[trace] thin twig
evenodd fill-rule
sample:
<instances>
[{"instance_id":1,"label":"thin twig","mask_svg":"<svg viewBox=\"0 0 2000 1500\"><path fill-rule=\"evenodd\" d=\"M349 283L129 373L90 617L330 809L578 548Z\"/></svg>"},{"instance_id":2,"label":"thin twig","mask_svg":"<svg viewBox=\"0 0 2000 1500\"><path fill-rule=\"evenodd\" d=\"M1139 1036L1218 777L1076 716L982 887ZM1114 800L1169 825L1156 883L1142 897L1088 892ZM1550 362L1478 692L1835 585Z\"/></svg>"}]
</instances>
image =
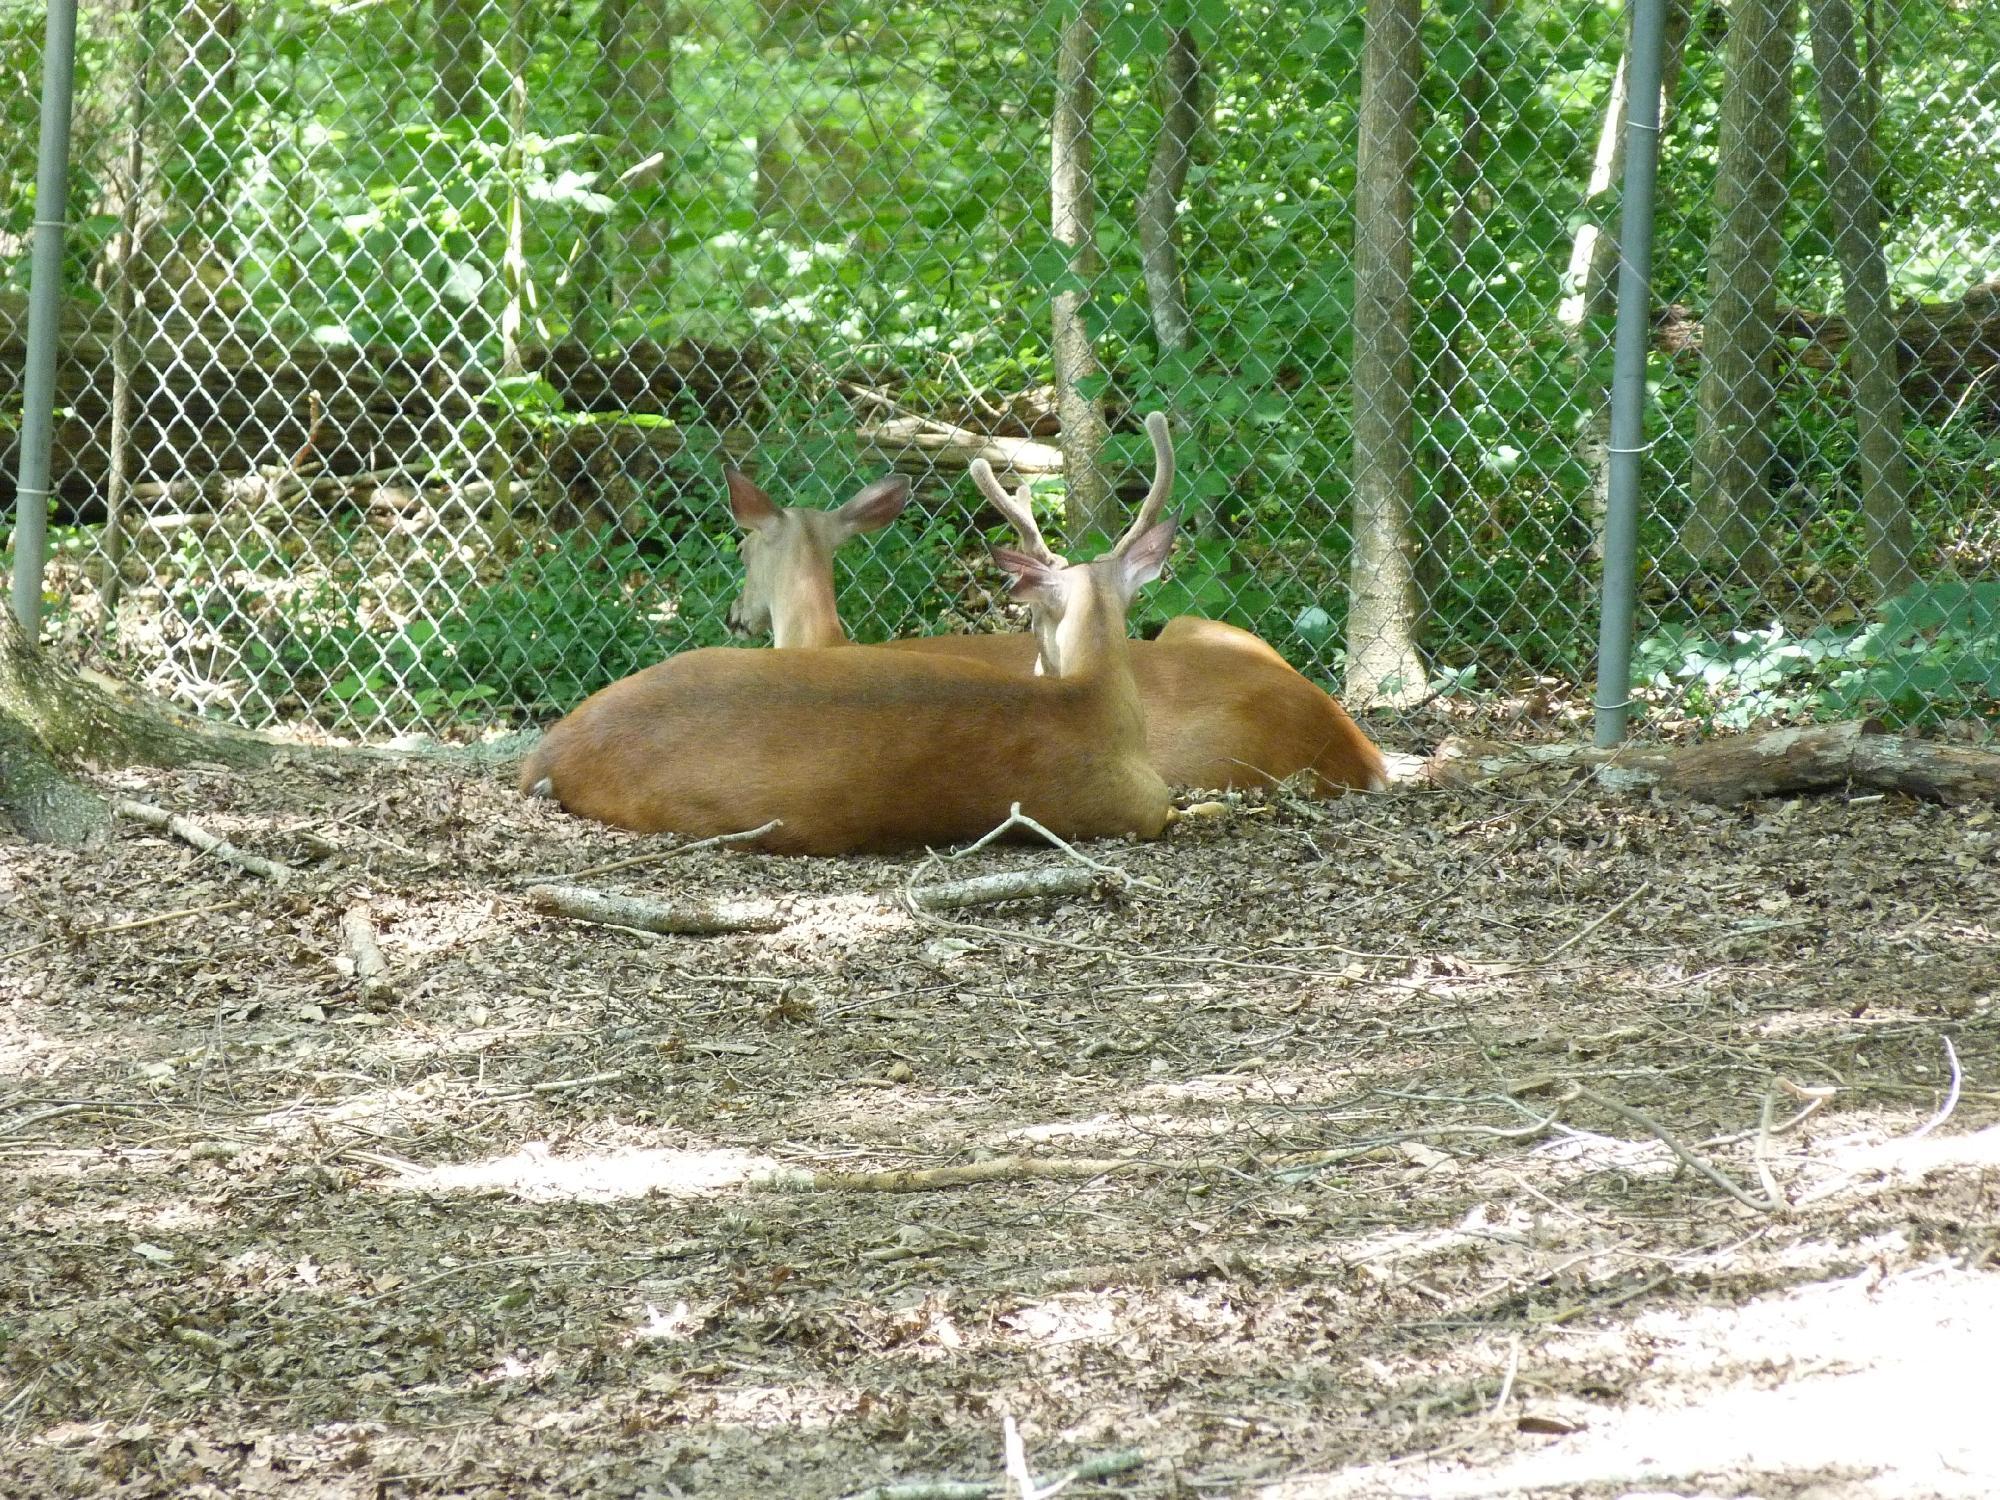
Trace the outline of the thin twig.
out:
<instances>
[{"instance_id":1,"label":"thin twig","mask_svg":"<svg viewBox=\"0 0 2000 1500\"><path fill-rule=\"evenodd\" d=\"M166 831L203 852L252 874L281 885L297 872L290 866L244 851L189 819L153 805L120 798L113 806L118 813Z\"/></svg>"},{"instance_id":2,"label":"thin twig","mask_svg":"<svg viewBox=\"0 0 2000 1500\"><path fill-rule=\"evenodd\" d=\"M146 928L199 915L233 910L249 904L247 898L235 898L227 901L155 914L124 922L80 928L62 936L48 938L5 953L0 953L0 962L17 958L64 941L66 937L96 936L120 933Z\"/></svg>"},{"instance_id":3,"label":"thin twig","mask_svg":"<svg viewBox=\"0 0 2000 1500\"><path fill-rule=\"evenodd\" d=\"M1023 827L1035 833L1073 860L1091 869L1129 884L1143 884L1158 887L1156 882L1132 876L1122 869L1093 860L1041 823L1022 812L1020 802L1013 802L1007 819L979 839L948 856L953 859L963 858L988 845L1016 827Z\"/></svg>"},{"instance_id":4,"label":"thin twig","mask_svg":"<svg viewBox=\"0 0 2000 1500\"><path fill-rule=\"evenodd\" d=\"M1670 1131L1642 1111L1611 1099L1581 1085L1572 1084L1568 1092L1569 1097L1585 1099L1642 1127L1665 1145L1686 1165L1713 1183L1742 1204L1760 1213L1772 1213L1784 1206L1776 1196L1760 1201L1680 1143Z\"/></svg>"},{"instance_id":5,"label":"thin twig","mask_svg":"<svg viewBox=\"0 0 2000 1500\"><path fill-rule=\"evenodd\" d=\"M1607 1297L1573 1304L1543 1319L1535 1320L1540 1326L1554 1326L1568 1323L1586 1315L1609 1311L1647 1294L1672 1281L1675 1277L1670 1273L1664 1273L1635 1286Z\"/></svg>"},{"instance_id":6,"label":"thin twig","mask_svg":"<svg viewBox=\"0 0 2000 1500\"><path fill-rule=\"evenodd\" d=\"M1497 1418L1505 1408L1510 1398L1517 1377L1521 1348L1521 1342L1518 1334L1511 1340L1508 1362L1499 1391L1489 1414L1489 1418Z\"/></svg>"},{"instance_id":7,"label":"thin twig","mask_svg":"<svg viewBox=\"0 0 2000 1500\"><path fill-rule=\"evenodd\" d=\"M1775 1203L1779 1198L1779 1191L1766 1158L1766 1152L1772 1132L1772 1115L1775 1103L1775 1090L1766 1090L1762 1099L1757 1137L1752 1149L1752 1161L1767 1199Z\"/></svg>"},{"instance_id":8,"label":"thin twig","mask_svg":"<svg viewBox=\"0 0 2000 1500\"><path fill-rule=\"evenodd\" d=\"M1038 1500L1038 1490L1026 1459L1025 1444L1012 1413L1003 1413L1002 1431L1003 1441L1003 1462L1006 1475L1019 1492L1019 1500Z\"/></svg>"},{"instance_id":9,"label":"thin twig","mask_svg":"<svg viewBox=\"0 0 2000 1500\"><path fill-rule=\"evenodd\" d=\"M1587 925L1531 962L1535 964L1546 964L1589 936L1614 918L1652 889L1651 881L1645 881Z\"/></svg>"},{"instance_id":10,"label":"thin twig","mask_svg":"<svg viewBox=\"0 0 2000 1500\"><path fill-rule=\"evenodd\" d=\"M784 825L781 819L773 819L759 827L738 832L718 835L665 849L603 863L565 874L540 874L517 877L511 884L532 885L555 881L569 881L665 861L702 849L749 842Z\"/></svg>"},{"instance_id":11,"label":"thin twig","mask_svg":"<svg viewBox=\"0 0 2000 1500\"><path fill-rule=\"evenodd\" d=\"M1950 1070L1951 1079L1947 1097L1943 1104L1930 1120L1906 1138L1912 1141L1922 1139L1948 1120L1956 1108L1960 1098L1962 1083L1962 1069L1954 1046L1949 1036L1942 1036L1942 1041Z\"/></svg>"}]
</instances>

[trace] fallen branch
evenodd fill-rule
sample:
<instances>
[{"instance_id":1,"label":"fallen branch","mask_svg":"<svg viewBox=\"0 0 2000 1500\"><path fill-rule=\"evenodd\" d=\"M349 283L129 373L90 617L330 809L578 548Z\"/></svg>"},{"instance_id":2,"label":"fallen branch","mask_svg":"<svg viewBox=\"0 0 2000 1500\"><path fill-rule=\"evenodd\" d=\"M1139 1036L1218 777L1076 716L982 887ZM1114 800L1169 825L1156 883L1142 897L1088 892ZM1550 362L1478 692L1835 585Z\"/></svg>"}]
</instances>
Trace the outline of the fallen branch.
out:
<instances>
[{"instance_id":1,"label":"fallen branch","mask_svg":"<svg viewBox=\"0 0 2000 1500\"><path fill-rule=\"evenodd\" d=\"M343 953L350 959L363 1003L370 1008L381 1008L393 999L393 987L377 942L370 913L365 903L354 903L344 912L340 921L340 934Z\"/></svg>"},{"instance_id":2,"label":"fallen branch","mask_svg":"<svg viewBox=\"0 0 2000 1500\"><path fill-rule=\"evenodd\" d=\"M892 467L921 470L928 466L966 468L976 459L985 459L997 472L1020 478L1061 473L1062 455L1059 447L1032 439L984 434L923 418L893 417L858 426L857 437L870 460L888 463Z\"/></svg>"},{"instance_id":3,"label":"fallen branch","mask_svg":"<svg viewBox=\"0 0 2000 1500\"><path fill-rule=\"evenodd\" d=\"M1641 884L1587 925L1531 961L1532 964L1546 964L1589 936L1622 912L1641 897L1651 890L1651 881Z\"/></svg>"},{"instance_id":4,"label":"fallen branch","mask_svg":"<svg viewBox=\"0 0 2000 1500\"><path fill-rule=\"evenodd\" d=\"M1762 1199L1753 1196L1684 1145L1662 1125L1644 1112L1581 1085L1571 1085L1566 1097L1583 1099L1640 1126L1662 1143L1685 1165L1718 1187L1744 1206L1758 1213L1771 1214L1785 1207L1782 1198L1774 1194Z\"/></svg>"},{"instance_id":5,"label":"fallen branch","mask_svg":"<svg viewBox=\"0 0 2000 1500\"><path fill-rule=\"evenodd\" d=\"M906 899L922 911L941 911L1036 897L1085 895L1096 889L1114 870L1102 875L1090 868L1058 867L1032 870L1005 871L917 888L905 892Z\"/></svg>"},{"instance_id":6,"label":"fallen branch","mask_svg":"<svg viewBox=\"0 0 2000 1500\"><path fill-rule=\"evenodd\" d=\"M545 884L531 887L526 895L536 910L576 920L666 934L697 935L776 931L788 925L797 913L792 901L765 899L663 902L642 897L600 892L581 886ZM903 899L919 911L934 911L1040 897L1085 895L1096 889L1104 877L1090 869L1058 867L1046 869L1000 872L902 892ZM859 898L868 906L888 905L880 898Z\"/></svg>"},{"instance_id":7,"label":"fallen branch","mask_svg":"<svg viewBox=\"0 0 2000 1500\"><path fill-rule=\"evenodd\" d=\"M999 1486L992 1482L947 1480L940 1479L898 1482L874 1486L862 1491L855 1492L843 1500L993 1500L999 1493Z\"/></svg>"},{"instance_id":8,"label":"fallen branch","mask_svg":"<svg viewBox=\"0 0 2000 1500\"><path fill-rule=\"evenodd\" d=\"M565 885L537 885L526 894L537 911L585 922L631 928L646 932L676 934L710 934L776 931L790 920L789 902L763 900L668 903Z\"/></svg>"},{"instance_id":9,"label":"fallen branch","mask_svg":"<svg viewBox=\"0 0 2000 1500\"><path fill-rule=\"evenodd\" d=\"M842 1500L996 1500L1004 1491L999 1482L933 1479L890 1482L852 1493ZM1108 1452L1085 1460L1039 1488L1038 1494L1045 1497L1053 1496L1075 1482L1109 1478L1142 1467L1146 1461L1144 1453L1135 1449Z\"/></svg>"},{"instance_id":10,"label":"fallen branch","mask_svg":"<svg viewBox=\"0 0 2000 1500\"><path fill-rule=\"evenodd\" d=\"M203 852L252 874L282 885L297 872L290 866L255 855L240 849L189 819L152 805L121 798L114 806L118 813L167 832Z\"/></svg>"}]
</instances>

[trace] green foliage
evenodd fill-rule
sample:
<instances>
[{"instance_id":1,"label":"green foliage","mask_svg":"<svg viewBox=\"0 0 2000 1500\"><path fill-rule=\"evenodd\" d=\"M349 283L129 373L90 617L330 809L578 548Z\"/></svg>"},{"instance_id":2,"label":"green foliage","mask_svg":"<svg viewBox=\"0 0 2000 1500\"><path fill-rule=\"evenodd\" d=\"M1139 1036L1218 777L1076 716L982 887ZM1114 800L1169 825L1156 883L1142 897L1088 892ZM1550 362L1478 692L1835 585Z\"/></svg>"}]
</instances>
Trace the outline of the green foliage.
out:
<instances>
[{"instance_id":1,"label":"green foliage","mask_svg":"<svg viewBox=\"0 0 2000 1500\"><path fill-rule=\"evenodd\" d=\"M697 337L761 355L755 421L773 483L794 504L840 499L863 474L845 382L877 385L914 413L949 415L1047 382L1051 296L1083 290L1124 471L1147 464L1132 412L1175 411L1188 530L1172 577L1142 599L1139 624L1196 611L1252 627L1307 665L1334 662L1345 625L1355 164L1363 5L1290 0L1104 7L1096 165L1103 271L1083 284L1048 231L1047 139L1060 4L973 7L956 0L627 7L623 61L602 56L603 0L484 7L476 26L483 103L440 112L432 18L420 8L276 1L243 17L230 45L186 33L213 13L132 7L87 15L80 38L71 292L86 301L104 288L138 55L148 57L146 167L157 248L227 258L220 305L242 332L398 351L426 372L498 374L512 349L583 338L603 352ZM1591 476L1578 457L1603 370L1556 319L1576 228L1615 206L1583 194L1625 27L1621 7L1541 3L1428 8L1416 190L1416 501L1431 549L1425 648L1442 672L1584 672L1594 631ZM189 554L175 602L205 631L240 635L262 681L341 721L547 713L670 648L716 639L733 565L719 524L641 550L582 533L437 560L422 598L348 576L255 603L284 628L251 631L216 559ZM1716 712L1831 712L1850 700L1913 715L1977 698L1983 634L1955 615L1920 626L1887 607L1864 633L1738 630L1773 610L1765 596L1700 577L1674 546L1689 507L1697 359L1655 357L1642 540L1652 598L1690 611L1683 631L1655 639L1651 669ZM2000 153L1976 149L2000 118L2000 7L1917 0L1884 12L1872 47L1898 295L1949 296L1990 275L2000 237ZM1784 463L1771 484L1787 619L1852 598L1864 557L1851 408L1842 371L1788 367L1769 426ZM1146 177L1160 115L1154 72L1171 24L1193 25L1212 96L1187 179L1180 227L1193 328L1190 352L1164 357L1156 344L1130 205ZM1656 290L1699 314L1706 298L1723 16L1699 11L1665 140ZM1991 566L1999 450L1979 428L1981 396L1966 409L1912 411L1908 434L1924 568ZM841 561L849 621L862 636L924 628L963 609L963 528L917 515ZM42 6L0 0L0 287L25 284ZM1841 308L1809 68L1801 52L1781 300L1813 314ZM435 440L441 469L488 443L594 420L527 375L504 380ZM291 555L235 561L276 578L304 561ZM693 402L671 414L700 450Z\"/></svg>"},{"instance_id":2,"label":"green foliage","mask_svg":"<svg viewBox=\"0 0 2000 1500\"><path fill-rule=\"evenodd\" d=\"M1875 621L1847 629L1823 628L1800 634L1779 624L1712 637L1681 627L1664 627L1636 646L1633 673L1656 695L1720 727L1739 728L1769 717L1851 716L1871 712L1898 724L1916 725L2000 711L2000 584L1951 581L1914 589L1889 602Z\"/></svg>"},{"instance_id":3,"label":"green foliage","mask_svg":"<svg viewBox=\"0 0 2000 1500\"><path fill-rule=\"evenodd\" d=\"M566 711L605 683L643 668L671 651L723 641L722 606L734 584L709 538L690 538L664 561L609 533L578 530L511 560L497 575L441 609L427 599L424 612L384 628L380 600L332 579L305 596L273 605L281 625L250 638L243 654L253 676L274 691L291 690L311 716L335 728L369 729L385 721L446 724L510 713L536 720Z\"/></svg>"}]
</instances>

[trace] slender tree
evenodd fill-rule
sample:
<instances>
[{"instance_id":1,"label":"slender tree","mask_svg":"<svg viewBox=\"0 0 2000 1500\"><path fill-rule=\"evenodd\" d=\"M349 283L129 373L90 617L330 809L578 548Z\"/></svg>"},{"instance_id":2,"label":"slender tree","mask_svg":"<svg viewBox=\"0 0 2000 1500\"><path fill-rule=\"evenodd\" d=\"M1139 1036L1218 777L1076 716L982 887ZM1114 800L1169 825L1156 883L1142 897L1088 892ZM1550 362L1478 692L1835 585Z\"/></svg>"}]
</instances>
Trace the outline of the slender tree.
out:
<instances>
[{"instance_id":1,"label":"slender tree","mask_svg":"<svg viewBox=\"0 0 2000 1500\"><path fill-rule=\"evenodd\" d=\"M1356 705L1408 703L1423 693L1426 673L1418 649L1418 606L1412 534L1414 376L1411 343L1414 192L1420 69L1419 0L1374 0L1368 7L1363 57L1356 197L1353 392L1353 521L1346 695Z\"/></svg>"},{"instance_id":2,"label":"slender tree","mask_svg":"<svg viewBox=\"0 0 2000 1500\"><path fill-rule=\"evenodd\" d=\"M1435 481L1426 486L1416 505L1417 538L1416 577L1422 609L1428 611L1448 574L1447 556L1452 530L1466 528L1473 485L1460 460L1468 422L1466 411L1474 399L1464 347L1480 337L1473 310L1460 294L1472 281L1471 254L1485 195L1486 118L1493 82L1495 27L1494 0L1472 0L1464 19L1468 67L1457 81L1458 147L1451 159L1448 176L1450 207L1446 223L1447 264L1432 324L1441 330L1427 373L1431 394L1433 444L1439 461Z\"/></svg>"},{"instance_id":3,"label":"slender tree","mask_svg":"<svg viewBox=\"0 0 2000 1500\"><path fill-rule=\"evenodd\" d=\"M1059 289L1052 300L1052 352L1067 498L1067 521L1072 534L1116 532L1112 490L1105 479L1101 456L1107 429L1100 394L1090 389L1101 370L1083 312L1101 263L1095 237L1096 207L1094 140L1097 93L1096 70L1100 36L1098 0L1077 0L1077 9L1063 27L1059 44L1056 94L1051 134L1051 216L1054 239L1067 248L1070 285Z\"/></svg>"},{"instance_id":4,"label":"slender tree","mask_svg":"<svg viewBox=\"0 0 2000 1500\"><path fill-rule=\"evenodd\" d=\"M1736 568L1753 577L1769 571L1775 560L1764 534L1771 514L1770 473L1773 450L1776 279L1781 252L1791 104L1790 74L1794 53L1795 0L1733 0L1725 49L1723 94L1718 128L1714 231L1710 246L1710 296L1703 322L1703 362L1699 390L1699 428L1694 451L1695 508L1682 532L1682 544L1690 554L1714 570Z\"/></svg>"},{"instance_id":5,"label":"slender tree","mask_svg":"<svg viewBox=\"0 0 2000 1500\"><path fill-rule=\"evenodd\" d=\"M1163 359L1181 354L1188 348L1191 320L1180 255L1179 202L1186 183L1197 138L1204 123L1204 81L1196 36L1184 2L1166 7L1167 39L1159 59L1157 81L1161 117L1147 177L1136 210L1143 268L1157 350Z\"/></svg>"},{"instance_id":6,"label":"slender tree","mask_svg":"<svg viewBox=\"0 0 2000 1500\"><path fill-rule=\"evenodd\" d=\"M168 244L148 251L153 260L143 273L150 279L160 279L190 326L182 337L200 329L234 280L232 201L237 161L230 149L231 113L237 108L237 70L242 12L235 0L197 0L171 16L167 38L165 147L161 176L161 227Z\"/></svg>"},{"instance_id":7,"label":"slender tree","mask_svg":"<svg viewBox=\"0 0 2000 1500\"><path fill-rule=\"evenodd\" d=\"M1896 334L1890 306L1875 144L1875 100L1856 59L1856 21L1849 0L1807 0L1828 175L1827 193L1850 333L1846 352L1858 427L1858 463L1870 583L1878 597L1895 594L1916 580L1911 558L1915 547L1909 507L1909 471L1903 437L1903 402L1899 384Z\"/></svg>"},{"instance_id":8,"label":"slender tree","mask_svg":"<svg viewBox=\"0 0 2000 1500\"><path fill-rule=\"evenodd\" d=\"M151 91L154 36L152 0L136 0L131 16L128 109L125 153L117 185L120 225L106 268L108 298L112 319L112 381L107 444L106 516L103 534L104 570L99 590L99 637L107 637L114 622L122 587L128 505L134 469L132 412L146 310L140 279L144 262L142 250L146 217L146 141L153 111Z\"/></svg>"},{"instance_id":9,"label":"slender tree","mask_svg":"<svg viewBox=\"0 0 2000 1500\"><path fill-rule=\"evenodd\" d=\"M487 0L431 0L434 81L433 114L439 125L478 120L487 112L489 102L483 80L485 52L480 23Z\"/></svg>"}]
</instances>

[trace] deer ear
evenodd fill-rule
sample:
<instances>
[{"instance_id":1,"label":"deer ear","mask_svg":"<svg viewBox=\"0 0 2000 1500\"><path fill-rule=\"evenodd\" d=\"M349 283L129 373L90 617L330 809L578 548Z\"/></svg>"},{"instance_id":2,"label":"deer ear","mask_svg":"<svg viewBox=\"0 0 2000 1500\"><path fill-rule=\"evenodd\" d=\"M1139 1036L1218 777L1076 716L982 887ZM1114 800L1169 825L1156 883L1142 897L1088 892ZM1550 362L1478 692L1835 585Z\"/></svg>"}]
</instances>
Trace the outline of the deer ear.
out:
<instances>
[{"instance_id":1,"label":"deer ear","mask_svg":"<svg viewBox=\"0 0 2000 1500\"><path fill-rule=\"evenodd\" d=\"M1168 518L1155 524L1131 540L1119 557L1121 584L1128 599L1140 588L1157 578L1163 569L1174 544L1178 523L1176 518Z\"/></svg>"},{"instance_id":2,"label":"deer ear","mask_svg":"<svg viewBox=\"0 0 2000 1500\"><path fill-rule=\"evenodd\" d=\"M990 550L993 562L1009 575L1011 593L1017 598L1032 602L1052 604L1060 597L1063 572L1063 566L1013 548L995 547Z\"/></svg>"},{"instance_id":3,"label":"deer ear","mask_svg":"<svg viewBox=\"0 0 2000 1500\"><path fill-rule=\"evenodd\" d=\"M896 475L871 485L833 512L844 540L852 536L881 529L895 520L907 505L911 494L911 482L906 476Z\"/></svg>"},{"instance_id":4,"label":"deer ear","mask_svg":"<svg viewBox=\"0 0 2000 1500\"><path fill-rule=\"evenodd\" d=\"M770 524L778 518L779 510L769 496L743 473L732 465L726 465L724 473L732 513L739 526L746 530L755 530Z\"/></svg>"}]
</instances>

